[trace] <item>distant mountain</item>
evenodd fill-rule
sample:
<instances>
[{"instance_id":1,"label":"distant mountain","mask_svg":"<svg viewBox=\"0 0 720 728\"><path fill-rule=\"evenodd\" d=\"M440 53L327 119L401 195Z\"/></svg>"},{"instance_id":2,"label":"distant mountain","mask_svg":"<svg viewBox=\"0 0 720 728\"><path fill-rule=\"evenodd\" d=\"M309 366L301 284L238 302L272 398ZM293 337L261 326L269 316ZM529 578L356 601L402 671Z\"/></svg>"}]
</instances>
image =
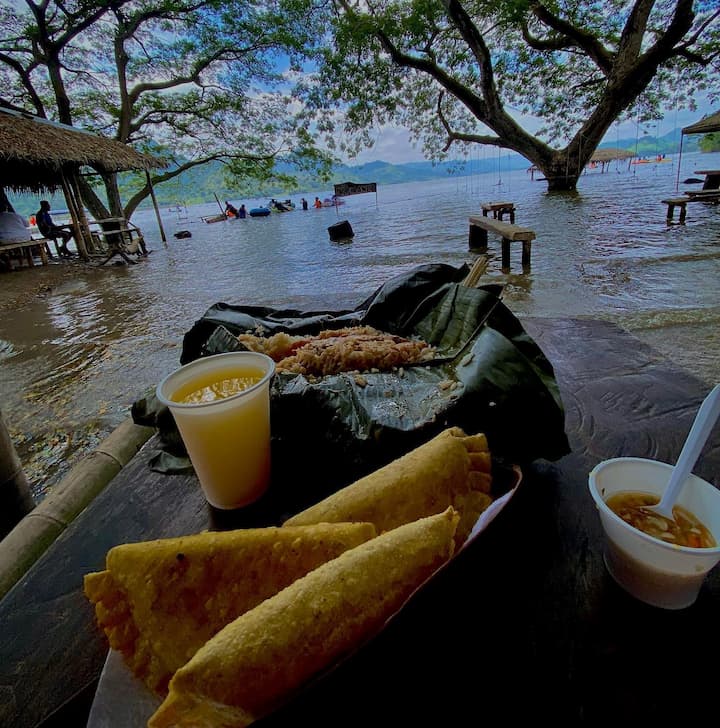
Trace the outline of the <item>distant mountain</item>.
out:
<instances>
[{"instance_id":1,"label":"distant mountain","mask_svg":"<svg viewBox=\"0 0 720 728\"><path fill-rule=\"evenodd\" d=\"M179 203L187 205L212 202L216 196L220 201L272 197L284 197L290 194L323 195L332 189L334 184L348 181L359 182L375 182L382 185L437 179L496 171L500 168L503 172L513 169L526 169L530 164L518 154L510 154L500 158L481 160L456 160L442 163L418 162L395 164L383 161L375 161L359 165L339 165L335 167L330 180L326 182L319 181L310 175L298 175L298 188L291 193L287 189L268 185L260 188L253 181L245 182L239 181L229 186L225 176L225 166L217 161L189 170L170 182L157 186L155 190L160 207L173 206ZM121 197L126 200L137 187L137 181L129 179L121 188ZM293 174L292 168L280 166L280 172Z\"/></svg>"},{"instance_id":2,"label":"distant mountain","mask_svg":"<svg viewBox=\"0 0 720 728\"><path fill-rule=\"evenodd\" d=\"M607 135L606 140L599 145L600 148L618 148L627 150L638 156L654 156L658 154L675 154L679 152L681 129L676 129L660 137L655 137L648 134L644 134L634 139L628 138L614 140L609 140ZM699 142L702 135L689 135L683 138L683 152L690 152L699 151Z\"/></svg>"},{"instance_id":3,"label":"distant mountain","mask_svg":"<svg viewBox=\"0 0 720 728\"><path fill-rule=\"evenodd\" d=\"M307 196L322 195L331 190L334 184L348 181L359 182L373 182L384 185L472 175L492 172L525 169L530 166L528 160L517 154L508 154L499 157L493 150L494 158L459 160L436 163L429 161L394 164L383 161L375 161L359 165L340 165L335 168L331 180L322 182L309 175L299 175L298 187L292 194L303 194ZM228 184L224 165L216 161L187 171L174 180L155 187L160 207L170 207L179 203L187 205L213 202L216 196L221 201L259 198L284 197L291 193L286 189L269 186L259 188L255 182L236 181ZM658 154L675 154L679 152L680 129L676 129L658 138L645 134L636 138L610 139L608 135L600 148L616 147L629 151L635 155L652 157ZM18 196L16 209L23 214L30 215L37 209L38 196ZM138 189L137 177L126 176L121 183L121 199L126 200ZM699 151L698 145L701 135L690 135L683 138L683 152ZM51 207L66 207L61 195L50 195ZM283 172L292 173L291 168L284 168ZM149 199L144 206L150 206Z\"/></svg>"},{"instance_id":4,"label":"distant mountain","mask_svg":"<svg viewBox=\"0 0 720 728\"><path fill-rule=\"evenodd\" d=\"M297 190L291 194L319 195L332 189L333 184L349 181L358 182L374 182L384 185L445 178L452 176L459 177L490 172L525 169L531 165L527 160L516 153L482 159L455 160L437 163L426 161L395 164L380 160L357 165L340 165L335 168L329 182L321 182L309 175L299 176ZM224 167L219 163L211 163L203 167L190 170L175 181L158 187L156 191L161 205L171 205L181 202L192 204L213 201L215 194L220 200L231 199L284 196L290 193L285 189L269 186L260 189L253 182L245 183L238 182L229 187L224 176ZM654 156L658 154L676 154L679 150L680 129L676 129L658 138L645 134L635 139L627 138L612 140L607 136L600 148L616 147L626 150L638 156ZM684 152L698 151L699 136L686 136L683 142ZM288 168L281 171L292 173Z\"/></svg>"}]
</instances>

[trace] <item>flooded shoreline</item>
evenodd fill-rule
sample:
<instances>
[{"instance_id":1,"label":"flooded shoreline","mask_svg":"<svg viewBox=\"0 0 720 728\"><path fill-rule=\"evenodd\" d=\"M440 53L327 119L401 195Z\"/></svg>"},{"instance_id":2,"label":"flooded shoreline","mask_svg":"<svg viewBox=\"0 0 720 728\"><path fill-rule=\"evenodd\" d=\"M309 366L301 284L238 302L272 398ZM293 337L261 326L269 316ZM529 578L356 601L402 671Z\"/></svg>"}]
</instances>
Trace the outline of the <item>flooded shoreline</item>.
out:
<instances>
[{"instance_id":1,"label":"flooded shoreline","mask_svg":"<svg viewBox=\"0 0 720 728\"><path fill-rule=\"evenodd\" d=\"M191 208L185 220L168 210L162 212L169 244L163 246L152 211L139 211L132 221L142 228L153 254L137 265L95 268L76 262L1 275L0 304L0 405L38 500L79 459L129 416L131 405L178 363L184 333L215 302L298 308L351 309L388 278L427 262L458 266L474 259L467 246L469 214L478 214L480 200L511 199L517 206L517 223L536 230L530 273L521 273L519 246L513 249L510 273L500 271L500 243L490 238L488 273L482 282L503 284L505 304L519 317L596 317L616 323L711 385L720 367L720 215L717 207L701 204L689 205L687 225L667 227L661 201L673 191L677 169L669 163L634 175L619 172L583 177L577 195L548 195L541 183L530 181L523 171L503 176L489 175L380 187L376 204L373 194L349 198L343 207L275 214L267 217L205 225L199 216L212 212L212 205ZM348 218L356 234L351 244L330 242L327 227ZM720 155L704 155L701 160L683 157L682 179L698 168L720 167ZM175 240L173 233L183 228L193 237Z\"/></svg>"}]
</instances>

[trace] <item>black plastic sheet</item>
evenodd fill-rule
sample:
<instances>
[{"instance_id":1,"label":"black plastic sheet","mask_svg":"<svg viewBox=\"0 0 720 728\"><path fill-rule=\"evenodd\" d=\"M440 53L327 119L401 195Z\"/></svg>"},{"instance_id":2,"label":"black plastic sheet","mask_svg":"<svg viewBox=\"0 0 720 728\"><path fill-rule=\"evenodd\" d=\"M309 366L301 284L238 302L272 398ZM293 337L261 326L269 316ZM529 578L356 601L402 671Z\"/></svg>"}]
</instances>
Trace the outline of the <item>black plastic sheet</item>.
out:
<instances>
[{"instance_id":1,"label":"black plastic sheet","mask_svg":"<svg viewBox=\"0 0 720 728\"><path fill-rule=\"evenodd\" d=\"M239 348L235 335L247 332L269 336L280 331L313 335L322 330L365 324L396 335L425 340L436 348L436 358L430 363L408 366L395 372L363 373L364 386L351 374L330 375L311 381L299 374L276 373L271 388L271 418L274 484L282 481L285 500L292 499L292 483L302 483L302 492L291 507L304 507L421 444L445 428L456 424L469 433L486 432L493 457L521 464L540 458L555 460L570 451L564 429L564 412L551 363L501 300L500 286L469 288L460 284L468 269L438 264L421 266L388 281L353 310L308 312L221 303L213 305L184 336L181 363ZM177 473L190 466L169 411L151 396L134 404L133 415L136 423L158 427L161 449L149 463L154 470Z\"/></svg>"}]
</instances>

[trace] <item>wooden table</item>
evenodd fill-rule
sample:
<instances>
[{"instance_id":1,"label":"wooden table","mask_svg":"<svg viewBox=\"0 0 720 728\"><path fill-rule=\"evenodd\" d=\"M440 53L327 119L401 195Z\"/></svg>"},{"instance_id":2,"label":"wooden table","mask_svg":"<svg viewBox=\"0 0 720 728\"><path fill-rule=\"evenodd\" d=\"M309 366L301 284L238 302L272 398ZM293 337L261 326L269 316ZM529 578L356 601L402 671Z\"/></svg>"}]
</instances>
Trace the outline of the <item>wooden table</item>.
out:
<instances>
[{"instance_id":1,"label":"wooden table","mask_svg":"<svg viewBox=\"0 0 720 728\"><path fill-rule=\"evenodd\" d=\"M720 189L720 170L696 170L694 174L700 174L705 175L706 178L703 185L703 190L716 190Z\"/></svg>"},{"instance_id":2,"label":"wooden table","mask_svg":"<svg viewBox=\"0 0 720 728\"><path fill-rule=\"evenodd\" d=\"M481 203L481 208L483 216L487 216L489 212L492 213L492 217L502 221L504 214L509 214L509 220L511 224L515 224L515 211L516 209L513 202L507 201L491 201L489 202Z\"/></svg>"},{"instance_id":3,"label":"wooden table","mask_svg":"<svg viewBox=\"0 0 720 728\"><path fill-rule=\"evenodd\" d=\"M49 255L49 251L47 246L48 240L44 238L17 242L12 242L8 243L0 242L0 257L7 257L8 263L12 266L12 258L11 254L15 252L19 253L18 259L21 265L23 259L26 261L29 267L34 267L34 255L36 250L39 255L43 266L48 265Z\"/></svg>"},{"instance_id":4,"label":"wooden table","mask_svg":"<svg viewBox=\"0 0 720 728\"><path fill-rule=\"evenodd\" d=\"M144 254L144 237L141 230L132 223L127 221L121 216L90 221L90 224L100 225L100 230L91 230L91 235L94 243L107 249L108 253L99 265L104 265L116 255L120 256L128 264L137 263L129 255L137 255Z\"/></svg>"},{"instance_id":5,"label":"wooden table","mask_svg":"<svg viewBox=\"0 0 720 728\"><path fill-rule=\"evenodd\" d=\"M530 319L523 324L554 364L567 412L566 426L573 452L556 463L540 461L526 468L523 486L495 522L412 601L379 637L311 690L257 726L482 725L534 725L550 719L554 725L667 725L679 720L683 726L704 724L717 686L713 660L720 652L720 569L711 573L695 605L677 612L659 610L633 600L614 583L602 563L600 523L587 490L587 474L596 462L612 456L639 455L675 462L697 409L710 387L669 364L661 356L612 324L597 321ZM145 466L152 440L79 517L0 604L0 726L84 726L107 648L93 623L93 611L81 593L82 574L102 567L107 549L120 542L196 532L210 523L195 477L158 475ZM720 432L716 429L694 472L717 484L720 477Z\"/></svg>"}]
</instances>

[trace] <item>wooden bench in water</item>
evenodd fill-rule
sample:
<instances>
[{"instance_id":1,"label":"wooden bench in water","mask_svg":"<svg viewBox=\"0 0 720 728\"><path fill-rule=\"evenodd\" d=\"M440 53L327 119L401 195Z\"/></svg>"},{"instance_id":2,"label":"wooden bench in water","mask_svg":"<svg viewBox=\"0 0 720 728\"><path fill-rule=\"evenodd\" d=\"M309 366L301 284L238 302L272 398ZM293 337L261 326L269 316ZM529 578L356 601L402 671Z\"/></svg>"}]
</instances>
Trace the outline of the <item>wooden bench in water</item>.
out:
<instances>
[{"instance_id":1,"label":"wooden bench in water","mask_svg":"<svg viewBox=\"0 0 720 728\"><path fill-rule=\"evenodd\" d=\"M471 250L478 250L482 252L487 250L488 242L487 233L492 232L500 235L502 239L502 269L510 269L510 242L522 242L522 267L529 267L531 258L531 245L536 236L535 232L531 229L485 216L470 216L469 221L469 246Z\"/></svg>"},{"instance_id":2,"label":"wooden bench in water","mask_svg":"<svg viewBox=\"0 0 720 728\"><path fill-rule=\"evenodd\" d=\"M701 202L720 203L720 191L691 191L685 193L685 197L663 199L661 203L667 205L667 214L666 218L668 223L673 222L675 208L678 207L680 211L679 214L678 222L684 223L686 218L687 206L688 202Z\"/></svg>"},{"instance_id":3,"label":"wooden bench in water","mask_svg":"<svg viewBox=\"0 0 720 728\"><path fill-rule=\"evenodd\" d=\"M49 257L48 244L50 241L45 238L38 238L22 242L6 243L0 243L0 255L8 254L18 250L22 256L20 260L24 259L27 263L29 267L34 267L33 253L33 249L37 248L43 265L47 265Z\"/></svg>"}]
</instances>

